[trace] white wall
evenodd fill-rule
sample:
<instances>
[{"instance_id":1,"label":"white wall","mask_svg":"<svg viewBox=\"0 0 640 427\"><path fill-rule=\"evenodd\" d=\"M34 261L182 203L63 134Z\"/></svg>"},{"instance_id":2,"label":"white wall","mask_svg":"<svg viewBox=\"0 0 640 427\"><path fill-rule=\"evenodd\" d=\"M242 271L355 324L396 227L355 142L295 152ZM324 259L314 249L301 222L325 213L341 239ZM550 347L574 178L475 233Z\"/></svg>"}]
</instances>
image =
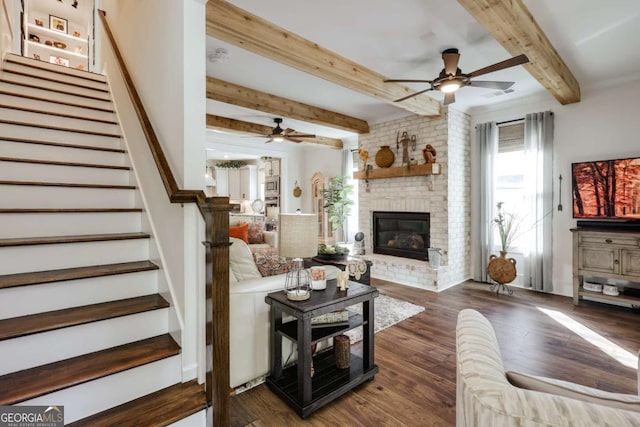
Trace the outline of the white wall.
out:
<instances>
[{"instance_id":1,"label":"white wall","mask_svg":"<svg viewBox=\"0 0 640 427\"><path fill-rule=\"evenodd\" d=\"M20 6L19 4L19 0L0 0L0 61L1 63L7 53L13 51L14 45L14 41L18 38L13 35L20 32L18 19Z\"/></svg>"},{"instance_id":2,"label":"white wall","mask_svg":"<svg viewBox=\"0 0 640 427\"><path fill-rule=\"evenodd\" d=\"M205 158L204 154L206 104L205 99L205 9L203 0L189 0L178 2L171 0L102 0L100 7L106 11L108 22L180 189L204 189ZM163 187L158 185L159 175L140 132L135 129L135 114L118 101L114 90L114 96L136 174L140 181L141 193L149 215L149 225L158 244L158 258L162 260L172 301L177 312L179 337L183 350L184 380L196 377L198 353L199 304L203 304L204 258L200 242L204 238L203 224L196 207L171 204ZM110 81L115 81L117 70L106 63Z\"/></svg>"},{"instance_id":3,"label":"white wall","mask_svg":"<svg viewBox=\"0 0 640 427\"><path fill-rule=\"evenodd\" d=\"M555 112L554 153L554 206L558 205L558 176L562 173L562 197L563 209L560 213L555 209L553 220L553 279L554 293L568 296L572 296L572 249L570 229L576 226L576 222L572 217L571 178L571 162L611 159L636 156L640 156L640 102L640 80L617 86L588 91L583 90L582 99L579 103L563 106L549 96L540 97L522 102L499 106L491 109L471 111L472 119L472 145L475 141L474 124L492 121L502 121L522 117L527 113L549 110ZM472 241L472 248L478 246Z\"/></svg>"},{"instance_id":4,"label":"white wall","mask_svg":"<svg viewBox=\"0 0 640 427\"><path fill-rule=\"evenodd\" d=\"M316 147L306 147L304 151L301 164L302 169L299 173L298 177L299 184L303 191L299 201L300 207L304 213L311 213L311 178L317 172L322 173L325 177L329 178L342 175L342 150L338 150Z\"/></svg>"}]
</instances>

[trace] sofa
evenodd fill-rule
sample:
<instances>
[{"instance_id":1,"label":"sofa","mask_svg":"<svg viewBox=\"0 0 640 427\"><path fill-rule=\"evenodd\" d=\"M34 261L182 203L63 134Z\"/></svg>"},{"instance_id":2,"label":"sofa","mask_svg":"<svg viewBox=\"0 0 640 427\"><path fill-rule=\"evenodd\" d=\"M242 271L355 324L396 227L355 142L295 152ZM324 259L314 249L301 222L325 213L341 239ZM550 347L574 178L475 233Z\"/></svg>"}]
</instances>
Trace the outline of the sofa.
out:
<instances>
[{"instance_id":1,"label":"sofa","mask_svg":"<svg viewBox=\"0 0 640 427\"><path fill-rule=\"evenodd\" d=\"M640 426L640 400L639 396L606 392L569 382L515 372L505 372L495 333L489 321L476 310L466 309L459 312L456 329L457 383L456 390L456 427L567 426L585 427L590 426L604 426L619 427Z\"/></svg>"},{"instance_id":2,"label":"sofa","mask_svg":"<svg viewBox=\"0 0 640 427\"><path fill-rule=\"evenodd\" d=\"M277 231L265 231L265 222L261 220L251 222L247 222L237 221L230 225L229 231L231 237L242 239L249 247L253 253L261 253L269 255L277 253L278 241L278 235Z\"/></svg>"},{"instance_id":3,"label":"sofa","mask_svg":"<svg viewBox=\"0 0 640 427\"><path fill-rule=\"evenodd\" d=\"M248 244L238 238L229 238L232 244L230 248L230 387L235 388L265 377L270 371L269 349L270 341L270 307L265 301L265 297L268 293L283 290L286 274L278 271L287 270L282 258L273 255L253 254ZM327 279L336 279L339 269L328 265L325 269ZM285 359L293 350L292 344L287 340L283 340L283 355ZM262 274L255 263L256 257L261 260L268 260L261 265Z\"/></svg>"}]
</instances>

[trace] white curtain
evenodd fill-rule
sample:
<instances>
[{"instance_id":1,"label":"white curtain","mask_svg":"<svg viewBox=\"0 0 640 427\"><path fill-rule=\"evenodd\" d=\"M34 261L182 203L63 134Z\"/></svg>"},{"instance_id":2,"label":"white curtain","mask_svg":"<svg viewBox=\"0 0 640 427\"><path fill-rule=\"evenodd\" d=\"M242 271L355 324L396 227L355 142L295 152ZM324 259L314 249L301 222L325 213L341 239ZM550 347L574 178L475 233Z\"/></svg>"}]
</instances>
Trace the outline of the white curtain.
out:
<instances>
[{"instance_id":1,"label":"white curtain","mask_svg":"<svg viewBox=\"0 0 640 427\"><path fill-rule=\"evenodd\" d=\"M488 282L487 269L488 258L493 252L494 243L492 222L493 218L495 179L495 159L498 153L498 128L496 122L491 122L476 125L476 140L474 157L478 166L474 171L472 183L475 201L472 211L472 221L473 239L477 248L475 258L473 276L474 280Z\"/></svg>"},{"instance_id":2,"label":"white curtain","mask_svg":"<svg viewBox=\"0 0 640 427\"><path fill-rule=\"evenodd\" d=\"M525 192L527 196L526 211L528 218L526 230L524 236L525 242L525 262L523 274L525 285L535 290L547 292L552 292L552 225L553 203L553 173L552 164L554 117L552 112L546 111L526 115L524 130L525 158L527 162L527 170L525 174Z\"/></svg>"},{"instance_id":3,"label":"white curtain","mask_svg":"<svg viewBox=\"0 0 640 427\"><path fill-rule=\"evenodd\" d=\"M352 195L354 203L351 207L350 213L345 224L344 237L343 237L345 241L349 242L353 241L354 236L358 227L358 217L357 213L359 209L358 204L358 195L357 191L358 187L357 182L352 178L353 172L353 154L350 149L343 149L342 154L342 175L350 178L344 183L353 185L354 190Z\"/></svg>"}]
</instances>

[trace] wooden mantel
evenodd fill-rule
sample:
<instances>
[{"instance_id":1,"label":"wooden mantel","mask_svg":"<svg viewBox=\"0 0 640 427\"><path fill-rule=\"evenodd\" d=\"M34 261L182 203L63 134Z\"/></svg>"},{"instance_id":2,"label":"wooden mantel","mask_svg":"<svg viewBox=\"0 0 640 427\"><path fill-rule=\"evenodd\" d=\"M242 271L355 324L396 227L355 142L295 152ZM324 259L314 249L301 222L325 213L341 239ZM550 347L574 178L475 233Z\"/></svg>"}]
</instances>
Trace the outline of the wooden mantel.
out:
<instances>
[{"instance_id":1,"label":"wooden mantel","mask_svg":"<svg viewBox=\"0 0 640 427\"><path fill-rule=\"evenodd\" d=\"M384 178L407 177L433 175L440 174L442 170L442 166L438 163L432 163L428 164L411 165L409 169L405 166L399 167L370 169L367 175L364 170L355 172L353 174L353 179L380 179ZM434 173L434 165L436 170Z\"/></svg>"}]
</instances>

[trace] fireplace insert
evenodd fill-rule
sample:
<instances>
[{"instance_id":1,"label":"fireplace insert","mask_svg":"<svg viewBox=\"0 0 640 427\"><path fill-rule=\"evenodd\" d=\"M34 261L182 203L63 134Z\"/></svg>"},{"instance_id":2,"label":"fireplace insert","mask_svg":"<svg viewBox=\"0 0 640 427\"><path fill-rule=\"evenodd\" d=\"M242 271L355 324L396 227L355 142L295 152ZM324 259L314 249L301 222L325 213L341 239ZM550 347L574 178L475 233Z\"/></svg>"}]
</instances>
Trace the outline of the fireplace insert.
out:
<instances>
[{"instance_id":1,"label":"fireplace insert","mask_svg":"<svg viewBox=\"0 0 640 427\"><path fill-rule=\"evenodd\" d=\"M430 245L430 213L408 212L373 212L373 252L375 253L428 261L428 249Z\"/></svg>"}]
</instances>

